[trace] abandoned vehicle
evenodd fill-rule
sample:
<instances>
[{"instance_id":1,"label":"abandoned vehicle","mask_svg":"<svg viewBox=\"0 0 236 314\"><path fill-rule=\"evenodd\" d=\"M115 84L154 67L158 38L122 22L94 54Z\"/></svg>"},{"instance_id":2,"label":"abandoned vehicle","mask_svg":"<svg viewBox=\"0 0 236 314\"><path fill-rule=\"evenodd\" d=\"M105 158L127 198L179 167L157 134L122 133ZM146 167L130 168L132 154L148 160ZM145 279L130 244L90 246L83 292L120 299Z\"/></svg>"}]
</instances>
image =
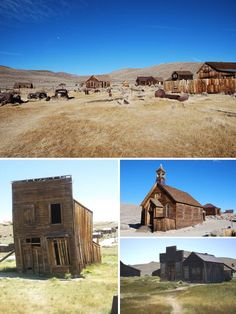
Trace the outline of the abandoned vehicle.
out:
<instances>
[{"instance_id":1,"label":"abandoned vehicle","mask_svg":"<svg viewBox=\"0 0 236 314\"><path fill-rule=\"evenodd\" d=\"M149 86L159 84L163 84L163 78L150 76L145 76L141 77L137 77L136 81L136 85L147 86Z\"/></svg>"},{"instance_id":2,"label":"abandoned vehicle","mask_svg":"<svg viewBox=\"0 0 236 314\"><path fill-rule=\"evenodd\" d=\"M120 276L123 277L130 277L139 276L141 275L141 271L129 265L127 265L120 261Z\"/></svg>"},{"instance_id":3,"label":"abandoned vehicle","mask_svg":"<svg viewBox=\"0 0 236 314\"><path fill-rule=\"evenodd\" d=\"M55 177L18 181L12 182L13 216L13 226L16 262L18 272L27 272L41 274L51 274L49 273L61 274L70 273L74 275L79 274L89 263L99 263L101 259L100 247L97 243L93 242L92 236L93 226L93 212L72 198L72 176L60 176Z\"/></svg>"},{"instance_id":4,"label":"abandoned vehicle","mask_svg":"<svg viewBox=\"0 0 236 314\"><path fill-rule=\"evenodd\" d=\"M86 88L91 89L106 88L111 86L110 77L107 75L93 75L85 82Z\"/></svg>"},{"instance_id":5,"label":"abandoned vehicle","mask_svg":"<svg viewBox=\"0 0 236 314\"><path fill-rule=\"evenodd\" d=\"M208 215L212 215L216 216L217 215L221 215L221 209L210 203L206 204L203 207L206 216Z\"/></svg>"},{"instance_id":6,"label":"abandoned vehicle","mask_svg":"<svg viewBox=\"0 0 236 314\"><path fill-rule=\"evenodd\" d=\"M225 258L218 258L212 255L205 253L200 253L192 252L181 250L177 250L176 246L172 246L170 247L166 247L166 253L161 253L160 256L160 279L163 281L174 281L183 280L188 282L211 283L227 281L232 279L235 268L231 266L231 263L225 262Z\"/></svg>"},{"instance_id":7,"label":"abandoned vehicle","mask_svg":"<svg viewBox=\"0 0 236 314\"><path fill-rule=\"evenodd\" d=\"M193 73L189 71L175 71L171 74L173 75L171 76L173 81L182 80L193 80Z\"/></svg>"},{"instance_id":8,"label":"abandoned vehicle","mask_svg":"<svg viewBox=\"0 0 236 314\"><path fill-rule=\"evenodd\" d=\"M62 98L69 99L68 90L66 89L58 89L55 91L55 95L52 97L57 98Z\"/></svg>"},{"instance_id":9,"label":"abandoned vehicle","mask_svg":"<svg viewBox=\"0 0 236 314\"><path fill-rule=\"evenodd\" d=\"M236 62L205 62L197 72L199 80L200 79L212 79L231 78L236 78Z\"/></svg>"},{"instance_id":10,"label":"abandoned vehicle","mask_svg":"<svg viewBox=\"0 0 236 314\"><path fill-rule=\"evenodd\" d=\"M165 231L173 229L178 229L189 226L192 226L203 222L203 209L201 204L190 195L187 193L172 187L165 184L165 177L166 173L161 164L160 167L157 171L157 175L156 182L151 189L144 199L141 204L142 209L141 214L141 225L151 227L152 232L159 231Z\"/></svg>"},{"instance_id":11,"label":"abandoned vehicle","mask_svg":"<svg viewBox=\"0 0 236 314\"><path fill-rule=\"evenodd\" d=\"M23 103L23 99L22 101L21 96L13 92L11 93L4 92L6 93L0 93L0 105L3 105L1 106L8 104L21 104Z\"/></svg>"},{"instance_id":12,"label":"abandoned vehicle","mask_svg":"<svg viewBox=\"0 0 236 314\"><path fill-rule=\"evenodd\" d=\"M36 92L34 93L29 93L27 97L29 99L43 99L48 97L47 94L48 93L42 92Z\"/></svg>"},{"instance_id":13,"label":"abandoned vehicle","mask_svg":"<svg viewBox=\"0 0 236 314\"><path fill-rule=\"evenodd\" d=\"M32 88L34 87L32 83L26 82L16 82L14 85L14 89L27 88L33 89Z\"/></svg>"}]
</instances>

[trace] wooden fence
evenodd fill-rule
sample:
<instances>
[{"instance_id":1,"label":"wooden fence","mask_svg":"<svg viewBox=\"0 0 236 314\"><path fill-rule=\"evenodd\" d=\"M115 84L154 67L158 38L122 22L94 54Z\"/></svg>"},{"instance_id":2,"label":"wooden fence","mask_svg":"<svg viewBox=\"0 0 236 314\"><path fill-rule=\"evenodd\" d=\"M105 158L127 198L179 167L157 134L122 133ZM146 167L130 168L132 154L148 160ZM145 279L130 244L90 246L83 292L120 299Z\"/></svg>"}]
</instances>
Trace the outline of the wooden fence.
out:
<instances>
[{"instance_id":1,"label":"wooden fence","mask_svg":"<svg viewBox=\"0 0 236 314\"><path fill-rule=\"evenodd\" d=\"M213 94L223 93L228 94L234 94L236 91L236 79L234 78L226 78L224 79L200 79L192 80L170 81L165 81L164 84L164 90L168 92L184 93L195 94L200 94L204 93Z\"/></svg>"}]
</instances>

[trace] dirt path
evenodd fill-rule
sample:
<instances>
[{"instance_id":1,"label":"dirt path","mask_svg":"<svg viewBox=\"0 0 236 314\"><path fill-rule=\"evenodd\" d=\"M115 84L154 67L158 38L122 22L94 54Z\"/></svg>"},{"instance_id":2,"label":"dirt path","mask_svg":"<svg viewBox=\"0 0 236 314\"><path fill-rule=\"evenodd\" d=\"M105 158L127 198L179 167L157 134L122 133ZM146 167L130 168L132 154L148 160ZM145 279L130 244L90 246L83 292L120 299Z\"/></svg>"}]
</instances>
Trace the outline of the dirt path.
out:
<instances>
[{"instance_id":1,"label":"dirt path","mask_svg":"<svg viewBox=\"0 0 236 314\"><path fill-rule=\"evenodd\" d=\"M182 308L181 306L176 299L176 297L172 296L170 296L166 298L166 302L172 306L172 309L171 314L178 314L182 313Z\"/></svg>"}]
</instances>

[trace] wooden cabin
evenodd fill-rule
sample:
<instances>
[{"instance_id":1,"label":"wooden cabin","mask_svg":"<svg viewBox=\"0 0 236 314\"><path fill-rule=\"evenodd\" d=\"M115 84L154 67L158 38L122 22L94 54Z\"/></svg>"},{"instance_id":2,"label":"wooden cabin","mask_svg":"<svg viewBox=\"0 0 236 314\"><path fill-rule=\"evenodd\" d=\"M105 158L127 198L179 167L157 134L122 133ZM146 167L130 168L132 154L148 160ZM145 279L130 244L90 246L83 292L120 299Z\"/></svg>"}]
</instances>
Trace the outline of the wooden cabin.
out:
<instances>
[{"instance_id":1,"label":"wooden cabin","mask_svg":"<svg viewBox=\"0 0 236 314\"><path fill-rule=\"evenodd\" d=\"M86 88L91 89L93 89L106 88L111 86L110 77L107 75L93 75L85 82Z\"/></svg>"},{"instance_id":2,"label":"wooden cabin","mask_svg":"<svg viewBox=\"0 0 236 314\"><path fill-rule=\"evenodd\" d=\"M12 186L13 212L13 226L16 262L18 272L27 272L39 274L61 274L70 273L77 276L88 264L101 262L100 246L93 241L92 233L93 231L93 212L72 198L72 176L59 176L53 177L19 181L13 181Z\"/></svg>"},{"instance_id":3,"label":"wooden cabin","mask_svg":"<svg viewBox=\"0 0 236 314\"><path fill-rule=\"evenodd\" d=\"M157 175L156 182L146 196L141 204L142 209L141 214L141 225L151 227L152 232L159 231L165 231L173 229L179 229L185 227L192 226L203 222L203 210L202 205L189 194L165 184L165 177L166 173L162 166L156 171Z\"/></svg>"},{"instance_id":4,"label":"wooden cabin","mask_svg":"<svg viewBox=\"0 0 236 314\"><path fill-rule=\"evenodd\" d=\"M144 76L140 77L142 76L138 77L137 76L136 83L139 86L149 86L159 84L163 84L164 81L163 78L150 76Z\"/></svg>"},{"instance_id":5,"label":"wooden cabin","mask_svg":"<svg viewBox=\"0 0 236 314\"><path fill-rule=\"evenodd\" d=\"M170 247L166 247L166 253L161 253L160 256L160 279L163 281L175 281L182 280L183 278L183 263L186 258L192 253L187 251L181 250L177 250L177 246L172 246Z\"/></svg>"},{"instance_id":6,"label":"wooden cabin","mask_svg":"<svg viewBox=\"0 0 236 314\"><path fill-rule=\"evenodd\" d=\"M123 277L130 277L139 276L141 275L141 271L131 266L125 264L120 261L120 276Z\"/></svg>"},{"instance_id":7,"label":"wooden cabin","mask_svg":"<svg viewBox=\"0 0 236 314\"><path fill-rule=\"evenodd\" d=\"M231 78L236 78L236 62L205 62L197 72L199 80L200 79L212 79Z\"/></svg>"},{"instance_id":8,"label":"wooden cabin","mask_svg":"<svg viewBox=\"0 0 236 314\"><path fill-rule=\"evenodd\" d=\"M26 82L16 82L14 85L14 89L26 88L31 89L34 87L32 83Z\"/></svg>"},{"instance_id":9,"label":"wooden cabin","mask_svg":"<svg viewBox=\"0 0 236 314\"><path fill-rule=\"evenodd\" d=\"M200 253L192 252L185 260L183 263L183 272L184 276L183 278L185 281L201 283L219 283L225 281L232 280L234 269L229 266L223 263L220 259L215 257L214 255L210 255L206 253Z\"/></svg>"},{"instance_id":10,"label":"wooden cabin","mask_svg":"<svg viewBox=\"0 0 236 314\"><path fill-rule=\"evenodd\" d=\"M193 73L189 71L174 71L171 76L172 81L183 80L193 80Z\"/></svg>"},{"instance_id":11,"label":"wooden cabin","mask_svg":"<svg viewBox=\"0 0 236 314\"><path fill-rule=\"evenodd\" d=\"M206 216L211 215L217 216L215 215L221 215L221 209L212 204L208 203L209 204L205 204L203 207Z\"/></svg>"}]
</instances>

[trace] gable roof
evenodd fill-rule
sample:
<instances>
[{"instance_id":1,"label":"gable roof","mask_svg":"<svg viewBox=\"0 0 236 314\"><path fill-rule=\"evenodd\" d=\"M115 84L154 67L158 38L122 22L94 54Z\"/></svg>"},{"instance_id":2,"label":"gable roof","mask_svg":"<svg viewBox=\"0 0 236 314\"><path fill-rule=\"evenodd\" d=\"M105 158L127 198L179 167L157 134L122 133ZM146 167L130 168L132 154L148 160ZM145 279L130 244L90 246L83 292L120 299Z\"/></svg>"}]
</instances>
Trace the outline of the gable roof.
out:
<instances>
[{"instance_id":1,"label":"gable roof","mask_svg":"<svg viewBox=\"0 0 236 314\"><path fill-rule=\"evenodd\" d=\"M152 76L139 76L138 75L137 80L144 80L145 81L154 80L156 79Z\"/></svg>"},{"instance_id":2,"label":"gable roof","mask_svg":"<svg viewBox=\"0 0 236 314\"><path fill-rule=\"evenodd\" d=\"M176 73L180 75L193 75L193 73L189 71L174 71L172 74Z\"/></svg>"},{"instance_id":3,"label":"gable roof","mask_svg":"<svg viewBox=\"0 0 236 314\"><path fill-rule=\"evenodd\" d=\"M156 182L148 193L145 197L141 204L141 206L144 205L144 204L153 192L157 186L158 187L163 191L163 192L168 194L172 199L174 201L178 203L182 203L190 205L197 207L202 207L202 205L189 194L188 193L172 187L167 185L163 185L157 182Z\"/></svg>"},{"instance_id":4,"label":"gable roof","mask_svg":"<svg viewBox=\"0 0 236 314\"><path fill-rule=\"evenodd\" d=\"M216 70L222 72L236 72L236 62L207 62L204 64L206 64L210 66Z\"/></svg>"},{"instance_id":5,"label":"gable roof","mask_svg":"<svg viewBox=\"0 0 236 314\"><path fill-rule=\"evenodd\" d=\"M218 207L210 203L208 203L204 205L203 208L218 208Z\"/></svg>"},{"instance_id":6,"label":"gable roof","mask_svg":"<svg viewBox=\"0 0 236 314\"><path fill-rule=\"evenodd\" d=\"M197 207L201 207L203 206L188 193L172 187L167 185L163 185L159 183L157 183L157 186L162 190L166 192L171 196L174 201L178 203L182 203L195 206Z\"/></svg>"},{"instance_id":7,"label":"gable roof","mask_svg":"<svg viewBox=\"0 0 236 314\"><path fill-rule=\"evenodd\" d=\"M151 198L150 201L157 207L162 207L163 209L163 206L160 201L154 198Z\"/></svg>"},{"instance_id":8,"label":"gable roof","mask_svg":"<svg viewBox=\"0 0 236 314\"><path fill-rule=\"evenodd\" d=\"M99 81L106 81L107 82L111 80L111 78L107 75L93 75L89 77L86 82L92 79L93 78L94 78Z\"/></svg>"}]
</instances>

